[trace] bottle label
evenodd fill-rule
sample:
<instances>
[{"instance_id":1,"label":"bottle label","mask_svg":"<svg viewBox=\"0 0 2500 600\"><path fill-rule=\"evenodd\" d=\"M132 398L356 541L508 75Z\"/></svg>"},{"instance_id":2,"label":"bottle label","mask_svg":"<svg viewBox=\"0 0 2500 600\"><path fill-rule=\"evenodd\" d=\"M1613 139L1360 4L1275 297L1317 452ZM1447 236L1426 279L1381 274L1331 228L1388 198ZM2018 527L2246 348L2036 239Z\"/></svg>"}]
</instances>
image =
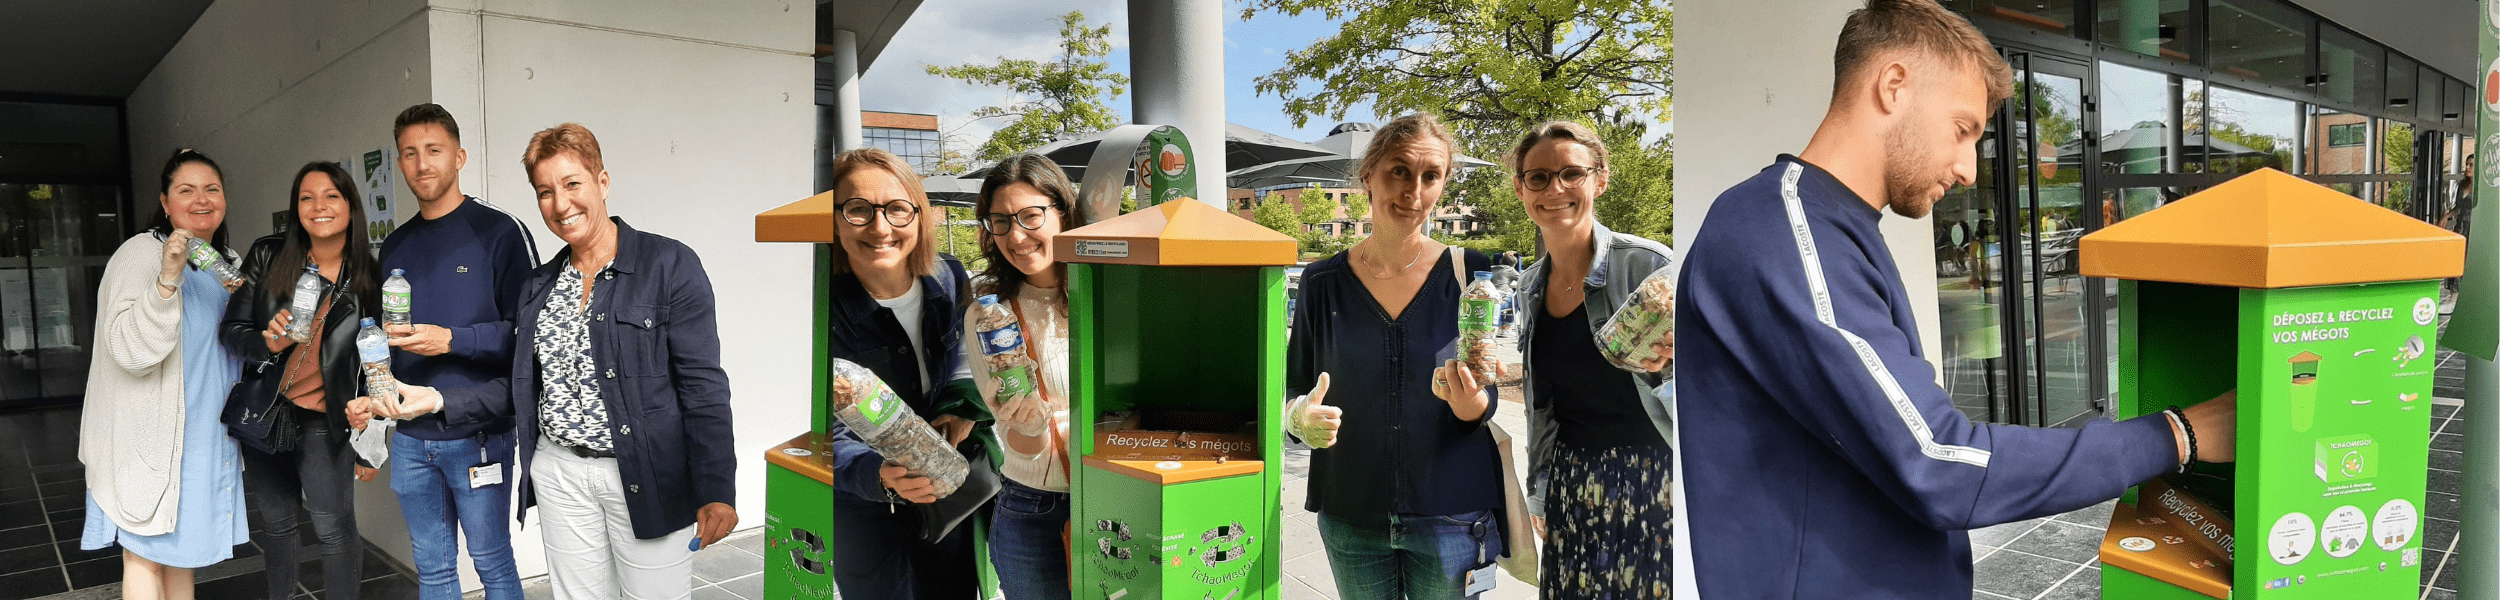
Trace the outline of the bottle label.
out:
<instances>
[{"instance_id":1,"label":"bottle label","mask_svg":"<svg viewBox=\"0 0 2500 600\"><path fill-rule=\"evenodd\" d=\"M404 314L409 311L411 302L409 292L385 292L382 299L383 307L387 313Z\"/></svg>"},{"instance_id":2,"label":"bottle label","mask_svg":"<svg viewBox=\"0 0 2500 600\"><path fill-rule=\"evenodd\" d=\"M1002 328L980 332L985 355L995 355L1021 351L1023 343L1019 325L1010 324Z\"/></svg>"},{"instance_id":3,"label":"bottle label","mask_svg":"<svg viewBox=\"0 0 2500 600\"><path fill-rule=\"evenodd\" d=\"M898 396L890 390L878 390L880 391L868 399L855 405L860 415L875 428L881 429L892 421L898 413L908 410Z\"/></svg>"},{"instance_id":4,"label":"bottle label","mask_svg":"<svg viewBox=\"0 0 2500 600\"><path fill-rule=\"evenodd\" d=\"M359 340L358 347L360 357L364 363L388 363L388 345Z\"/></svg>"},{"instance_id":5,"label":"bottle label","mask_svg":"<svg viewBox=\"0 0 2500 600\"><path fill-rule=\"evenodd\" d=\"M1491 298L1466 298L1461 300L1459 323L1461 330L1490 331L1498 325L1499 311L1499 301Z\"/></svg>"},{"instance_id":6,"label":"bottle label","mask_svg":"<svg viewBox=\"0 0 2500 600\"><path fill-rule=\"evenodd\" d=\"M195 240L190 244L190 262L193 267L204 271L212 269L212 265L222 260L217 252L204 243Z\"/></svg>"},{"instance_id":7,"label":"bottle label","mask_svg":"<svg viewBox=\"0 0 2500 600\"><path fill-rule=\"evenodd\" d=\"M1031 367L1027 365L1019 365L1014 367L995 372L994 376L998 384L995 399L1002 401L1018 398L1037 391Z\"/></svg>"}]
</instances>

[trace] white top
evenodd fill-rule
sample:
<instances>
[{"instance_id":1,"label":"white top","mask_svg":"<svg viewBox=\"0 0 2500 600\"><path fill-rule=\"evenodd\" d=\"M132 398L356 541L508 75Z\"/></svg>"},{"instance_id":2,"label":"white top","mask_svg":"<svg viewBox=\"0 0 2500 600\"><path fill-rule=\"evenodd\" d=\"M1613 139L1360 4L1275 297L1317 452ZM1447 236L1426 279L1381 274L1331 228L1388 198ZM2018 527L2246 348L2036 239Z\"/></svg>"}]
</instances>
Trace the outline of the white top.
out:
<instances>
[{"instance_id":1,"label":"white top","mask_svg":"<svg viewBox=\"0 0 2500 600\"><path fill-rule=\"evenodd\" d=\"M1059 298L1060 290L1021 284L1014 304L1023 317L1021 328L1026 344L1038 356L1040 383L1052 414L1052 429L1061 437L1067 435L1069 372L1069 329L1067 307ZM1038 452L1029 454L1018 451L1004 439L1012 435L1004 423L992 426L999 437L1004 458L1000 473L1018 483L1041 490L1066 493L1070 491L1069 474L1060 466L1059 457L1067 451L1050 436L1044 436ZM973 378L983 400L995 414L999 407L995 397L999 383L986 368L973 370ZM983 350L974 319L965 318L963 336L966 365L981 360Z\"/></svg>"},{"instance_id":2,"label":"white top","mask_svg":"<svg viewBox=\"0 0 2500 600\"><path fill-rule=\"evenodd\" d=\"M909 291L893 299L874 299L878 304L893 311L898 322L905 331L913 350L913 364L920 377L920 389L927 391L931 389L929 377L924 368L918 368L923 362L918 358L924 356L921 323L922 304L924 291L918 278L914 278Z\"/></svg>"}]
</instances>

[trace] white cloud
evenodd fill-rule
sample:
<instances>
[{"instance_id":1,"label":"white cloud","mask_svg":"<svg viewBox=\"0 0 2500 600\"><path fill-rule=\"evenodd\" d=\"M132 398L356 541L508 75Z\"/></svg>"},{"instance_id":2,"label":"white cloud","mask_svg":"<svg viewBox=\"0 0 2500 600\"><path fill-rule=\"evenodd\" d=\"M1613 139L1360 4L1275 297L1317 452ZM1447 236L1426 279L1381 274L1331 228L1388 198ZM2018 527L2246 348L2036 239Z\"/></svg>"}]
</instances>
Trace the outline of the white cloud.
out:
<instances>
[{"instance_id":1,"label":"white cloud","mask_svg":"<svg viewBox=\"0 0 2500 600\"><path fill-rule=\"evenodd\" d=\"M1001 57L1045 60L1058 56L1059 16L1073 10L1083 12L1089 25L1113 24L1109 39L1115 54L1108 60L1113 71L1127 73L1124 48L1128 46L1126 3L1119 0L1022 0L1015 2L982 2L931 0L912 14L860 81L862 104L868 110L938 115L941 129L957 130L969 151L1007 123L1001 118L968 123L970 112L981 107L1016 102L1017 96L1004 89L976 86L927 74L924 67L996 62ZM1111 103L1114 110L1125 115L1127 93Z\"/></svg>"}]
</instances>

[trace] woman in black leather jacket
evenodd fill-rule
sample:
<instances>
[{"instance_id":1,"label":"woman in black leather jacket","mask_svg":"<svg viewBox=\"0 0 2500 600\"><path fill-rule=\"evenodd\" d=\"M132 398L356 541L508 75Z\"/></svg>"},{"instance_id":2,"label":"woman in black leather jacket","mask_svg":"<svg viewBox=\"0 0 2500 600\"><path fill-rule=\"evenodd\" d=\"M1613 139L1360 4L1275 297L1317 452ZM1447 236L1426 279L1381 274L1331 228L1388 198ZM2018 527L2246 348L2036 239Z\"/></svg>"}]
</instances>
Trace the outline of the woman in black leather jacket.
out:
<instances>
[{"instance_id":1,"label":"woman in black leather jacket","mask_svg":"<svg viewBox=\"0 0 2500 600\"><path fill-rule=\"evenodd\" d=\"M313 162L300 169L293 183L289 230L254 241L241 268L249 283L229 302L220 338L243 359L247 373L267 361L264 377L280 377L279 392L294 404L302 438L296 450L274 455L243 447L245 485L259 505L256 535L270 565L296 565L296 516L301 508L308 508L312 526L323 547L323 572L329 597L355 600L362 564L360 537L355 526L351 477L369 482L376 470L358 459L349 446L348 402L361 395L363 381L354 340L361 318L380 315L378 264L364 230L365 216L351 175L335 162ZM312 332L315 352L308 354L286 335L295 285L308 264L318 269L327 287ZM294 568L267 568L269 598L291 598L299 570Z\"/></svg>"}]
</instances>

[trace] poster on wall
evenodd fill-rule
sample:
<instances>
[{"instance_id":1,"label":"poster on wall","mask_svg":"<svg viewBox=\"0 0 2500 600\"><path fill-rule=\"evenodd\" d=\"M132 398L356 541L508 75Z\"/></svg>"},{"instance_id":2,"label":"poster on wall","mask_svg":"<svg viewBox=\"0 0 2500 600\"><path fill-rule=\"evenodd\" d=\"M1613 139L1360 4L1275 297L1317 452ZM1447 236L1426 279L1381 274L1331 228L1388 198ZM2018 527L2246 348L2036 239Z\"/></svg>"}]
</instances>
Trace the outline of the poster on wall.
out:
<instances>
[{"instance_id":1,"label":"poster on wall","mask_svg":"<svg viewBox=\"0 0 2500 600\"><path fill-rule=\"evenodd\" d=\"M343 163L357 179L356 183L362 193L366 218L366 231L374 248L378 249L397 224L395 213L400 195L396 164L389 149L366 152Z\"/></svg>"}]
</instances>

